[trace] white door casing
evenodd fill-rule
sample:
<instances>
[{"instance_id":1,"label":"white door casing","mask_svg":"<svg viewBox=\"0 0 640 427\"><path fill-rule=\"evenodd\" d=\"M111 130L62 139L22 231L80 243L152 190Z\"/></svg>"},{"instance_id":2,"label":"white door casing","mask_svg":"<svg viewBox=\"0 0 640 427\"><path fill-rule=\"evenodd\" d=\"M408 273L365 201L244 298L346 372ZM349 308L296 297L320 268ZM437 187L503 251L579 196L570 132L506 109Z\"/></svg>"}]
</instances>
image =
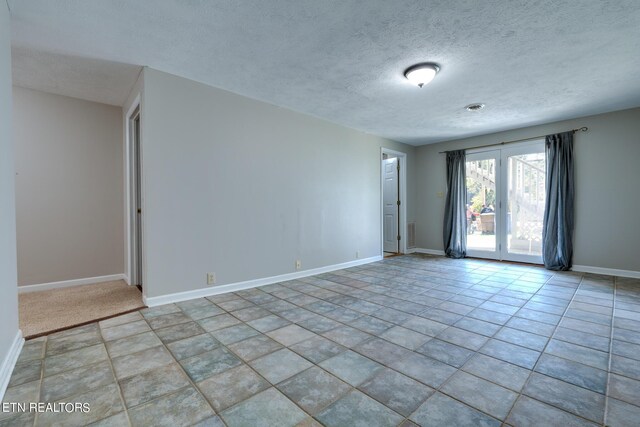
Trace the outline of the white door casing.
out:
<instances>
[{"instance_id":1,"label":"white door casing","mask_svg":"<svg viewBox=\"0 0 640 427\"><path fill-rule=\"evenodd\" d=\"M473 177L473 172L469 167L469 162L474 162L484 160L492 162L495 168L494 182L495 188L495 230L493 236L484 236L483 239L493 237L495 246L487 247L474 247L473 240L482 231L476 231L471 235L467 234L467 255L473 257L531 263L541 264L542 260L540 255L525 254L509 249L514 240L510 240L510 231L515 228L515 224L509 224L513 216L509 215L510 198L509 183L513 180L510 172L509 159L513 156L536 153L544 153L544 140L537 140L506 147L488 149L470 150L466 157L467 165L467 178ZM542 179L544 176L544 171L540 172ZM541 221L541 212L538 212Z\"/></svg>"},{"instance_id":2,"label":"white door casing","mask_svg":"<svg viewBox=\"0 0 640 427\"><path fill-rule=\"evenodd\" d=\"M398 180L399 170L398 168L399 162L398 158L383 159L383 251L395 253L399 252L398 226L399 212L399 203Z\"/></svg>"}]
</instances>

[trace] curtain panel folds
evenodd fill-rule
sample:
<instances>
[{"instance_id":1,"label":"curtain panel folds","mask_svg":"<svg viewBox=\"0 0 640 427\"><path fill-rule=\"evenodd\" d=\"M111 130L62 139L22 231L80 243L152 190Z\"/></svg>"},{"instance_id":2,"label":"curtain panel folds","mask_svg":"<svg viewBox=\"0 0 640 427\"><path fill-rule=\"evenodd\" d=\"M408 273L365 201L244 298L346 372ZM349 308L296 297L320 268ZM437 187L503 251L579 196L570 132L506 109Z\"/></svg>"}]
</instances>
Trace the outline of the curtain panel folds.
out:
<instances>
[{"instance_id":1,"label":"curtain panel folds","mask_svg":"<svg viewBox=\"0 0 640 427\"><path fill-rule=\"evenodd\" d=\"M574 219L574 177L573 144L573 131L551 135L547 135L545 139L546 151L546 200L543 227L542 242L543 261L545 268L552 270L569 270L572 266Z\"/></svg>"},{"instance_id":2,"label":"curtain panel folds","mask_svg":"<svg viewBox=\"0 0 640 427\"><path fill-rule=\"evenodd\" d=\"M457 150L455 151L447 152L446 164L447 176L447 193L445 205L443 232L443 240L445 255L452 258L462 258L466 256L467 239L466 232L467 228L466 209L466 177L465 165L466 159L465 150Z\"/></svg>"}]
</instances>

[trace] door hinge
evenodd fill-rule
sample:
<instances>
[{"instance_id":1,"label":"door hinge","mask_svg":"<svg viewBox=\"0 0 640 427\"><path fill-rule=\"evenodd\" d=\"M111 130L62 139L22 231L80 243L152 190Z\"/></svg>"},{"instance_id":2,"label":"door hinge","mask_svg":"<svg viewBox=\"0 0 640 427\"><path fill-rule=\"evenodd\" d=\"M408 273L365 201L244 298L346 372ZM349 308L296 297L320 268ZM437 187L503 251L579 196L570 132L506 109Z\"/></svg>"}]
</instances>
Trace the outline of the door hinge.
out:
<instances>
[{"instance_id":1,"label":"door hinge","mask_svg":"<svg viewBox=\"0 0 640 427\"><path fill-rule=\"evenodd\" d=\"M398 241L401 240L401 236L399 235L397 235L397 239Z\"/></svg>"},{"instance_id":2,"label":"door hinge","mask_svg":"<svg viewBox=\"0 0 640 427\"><path fill-rule=\"evenodd\" d=\"M397 202L398 207L399 206L401 205L401 201L399 199Z\"/></svg>"},{"instance_id":3,"label":"door hinge","mask_svg":"<svg viewBox=\"0 0 640 427\"><path fill-rule=\"evenodd\" d=\"M398 160L397 165L397 171L400 171L400 164Z\"/></svg>"}]
</instances>

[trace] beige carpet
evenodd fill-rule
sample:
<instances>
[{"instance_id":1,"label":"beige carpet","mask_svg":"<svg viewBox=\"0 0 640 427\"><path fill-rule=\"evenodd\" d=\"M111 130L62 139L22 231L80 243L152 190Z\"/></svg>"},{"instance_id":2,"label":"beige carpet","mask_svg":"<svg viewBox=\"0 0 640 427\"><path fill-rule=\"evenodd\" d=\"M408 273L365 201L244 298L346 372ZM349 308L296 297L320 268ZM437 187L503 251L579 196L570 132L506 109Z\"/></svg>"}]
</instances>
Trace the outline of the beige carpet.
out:
<instances>
[{"instance_id":1,"label":"beige carpet","mask_svg":"<svg viewBox=\"0 0 640 427\"><path fill-rule=\"evenodd\" d=\"M19 319L20 327L25 338L31 338L71 327L77 326L143 308L142 294L136 286L129 286L123 280L49 290L19 294Z\"/></svg>"}]
</instances>

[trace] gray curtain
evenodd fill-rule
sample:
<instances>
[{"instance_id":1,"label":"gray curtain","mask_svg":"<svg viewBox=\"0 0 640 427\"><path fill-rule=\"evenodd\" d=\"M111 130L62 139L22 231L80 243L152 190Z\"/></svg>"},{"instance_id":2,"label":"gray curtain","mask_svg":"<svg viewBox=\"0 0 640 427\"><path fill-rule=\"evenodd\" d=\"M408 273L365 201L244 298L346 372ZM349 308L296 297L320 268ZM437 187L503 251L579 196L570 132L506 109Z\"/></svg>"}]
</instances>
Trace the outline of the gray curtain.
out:
<instances>
[{"instance_id":1,"label":"gray curtain","mask_svg":"<svg viewBox=\"0 0 640 427\"><path fill-rule=\"evenodd\" d=\"M542 243L543 261L546 268L552 270L569 270L572 264L574 217L574 175L573 152L573 131L546 136L546 201L543 228Z\"/></svg>"},{"instance_id":2,"label":"gray curtain","mask_svg":"<svg viewBox=\"0 0 640 427\"><path fill-rule=\"evenodd\" d=\"M446 164L447 168L447 194L445 206L443 234L444 247L446 256L453 258L461 258L465 257L467 244L466 237L467 221L466 216L466 201L465 160L466 158L464 150L453 151L447 152Z\"/></svg>"}]
</instances>

